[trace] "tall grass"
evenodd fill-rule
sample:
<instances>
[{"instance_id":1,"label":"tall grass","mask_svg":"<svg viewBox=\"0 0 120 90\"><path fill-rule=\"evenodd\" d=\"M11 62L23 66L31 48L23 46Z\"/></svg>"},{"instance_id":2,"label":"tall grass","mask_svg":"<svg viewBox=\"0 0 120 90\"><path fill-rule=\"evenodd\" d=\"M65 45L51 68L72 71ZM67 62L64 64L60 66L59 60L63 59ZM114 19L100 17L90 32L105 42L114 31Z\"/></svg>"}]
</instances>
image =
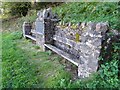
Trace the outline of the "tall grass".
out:
<instances>
[{"instance_id":1,"label":"tall grass","mask_svg":"<svg viewBox=\"0 0 120 90\"><path fill-rule=\"evenodd\" d=\"M3 42L2 53L2 80L3 88L25 88L32 87L30 88L34 87L37 82L37 79L35 75L36 75L34 71L34 66L30 64L27 60L27 54L23 53L25 52L21 50L22 49L16 47L16 43L15 40L17 39L21 39L21 34L18 32L14 32L16 33L6 34L3 33L3 40L2 44Z\"/></svg>"},{"instance_id":2,"label":"tall grass","mask_svg":"<svg viewBox=\"0 0 120 90\"><path fill-rule=\"evenodd\" d=\"M120 16L118 11L118 7L119 7L117 2L70 2L72 3L63 4L60 6L54 8L54 12L58 13L59 16L62 21L67 22L71 22L75 23L80 22L86 22L91 21L95 22L108 21L111 27L111 28L116 29L120 30L118 29L120 29L119 25L120 27L119 20Z\"/></svg>"}]
</instances>

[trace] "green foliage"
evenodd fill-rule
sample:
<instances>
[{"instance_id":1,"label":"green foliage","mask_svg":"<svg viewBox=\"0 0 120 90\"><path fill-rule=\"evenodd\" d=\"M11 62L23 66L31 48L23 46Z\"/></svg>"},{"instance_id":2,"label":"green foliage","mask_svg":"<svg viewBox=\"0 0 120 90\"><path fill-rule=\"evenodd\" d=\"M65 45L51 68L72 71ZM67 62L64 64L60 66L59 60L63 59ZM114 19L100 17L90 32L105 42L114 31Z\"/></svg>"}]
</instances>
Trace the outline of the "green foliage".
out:
<instances>
[{"instance_id":1,"label":"green foliage","mask_svg":"<svg viewBox=\"0 0 120 90\"><path fill-rule=\"evenodd\" d=\"M37 2L34 4L34 8L37 10L40 10L42 8L47 8L45 7L49 4L52 4L52 2Z\"/></svg>"},{"instance_id":2,"label":"green foliage","mask_svg":"<svg viewBox=\"0 0 120 90\"><path fill-rule=\"evenodd\" d=\"M103 65L101 65L101 69L99 70L100 76L99 78L101 79L100 85L99 85L102 89L102 87L107 88L114 88L118 87L119 83L118 85L119 82L118 77L118 60L112 60L111 62L107 63L106 63Z\"/></svg>"},{"instance_id":3,"label":"green foliage","mask_svg":"<svg viewBox=\"0 0 120 90\"><path fill-rule=\"evenodd\" d=\"M55 6L61 4L63 2L47 2L43 1L45 2L37 2L32 5L32 7L37 10L38 10L51 7L51 6Z\"/></svg>"},{"instance_id":4,"label":"green foliage","mask_svg":"<svg viewBox=\"0 0 120 90\"><path fill-rule=\"evenodd\" d=\"M44 52L38 52L38 47L31 45L31 43L27 40L21 39L23 34L18 31L16 32L10 33L3 33L2 58L2 78L3 88L7 88L5 87L12 88L23 88L27 87L27 88L31 87L31 88L35 87L54 88L65 88L63 89L69 88L73 88L71 89L78 88L84 89L87 88L95 88L93 89L100 88L118 88L120 82L118 78L119 78L118 74L119 70L118 69L118 65L120 57L120 42L113 42L111 47L113 47L110 55L107 55L106 48L104 51L103 55L106 55L111 57L109 58L105 58L101 56L100 61L104 61L105 62L100 65L100 68L97 73L93 74L89 78L77 80L75 81L71 80L71 77L69 73L64 70L64 66L63 66L58 62L62 59L57 56L52 55L52 51ZM65 4L54 9L55 12L58 12L63 21L67 22L71 21L77 23L75 22L90 21L88 20L97 21L109 21L113 28L115 28L119 27L117 22L117 20L118 22L116 6L117 8L117 3L68 3L67 5ZM13 22L7 22L9 28L9 26L17 27L16 31L17 30L21 30L23 22L28 21L32 22L36 19L36 15L32 15L34 16L20 18ZM5 27L6 23L5 21L4 25ZM23 50L20 48L24 48Z\"/></svg>"},{"instance_id":5,"label":"green foliage","mask_svg":"<svg viewBox=\"0 0 120 90\"><path fill-rule=\"evenodd\" d=\"M120 17L119 13L120 14L118 11L118 3L114 2L70 2L72 3L63 4L60 6L54 8L54 12L58 13L59 16L62 21L67 22L71 22L75 23L80 22L85 22L92 21L96 22L107 21L109 22L111 27L115 29L119 29L118 30L120 29L119 21L118 17L119 19Z\"/></svg>"},{"instance_id":6,"label":"green foliage","mask_svg":"<svg viewBox=\"0 0 120 90\"><path fill-rule=\"evenodd\" d=\"M48 55L52 55L52 51L48 50L47 53Z\"/></svg>"},{"instance_id":7,"label":"green foliage","mask_svg":"<svg viewBox=\"0 0 120 90\"><path fill-rule=\"evenodd\" d=\"M51 52L52 51L44 52L36 52L34 53L32 52L36 50L31 49L31 51L24 52L24 51L19 48L18 49L18 44L20 44L24 46L26 45L29 49L33 47L34 46L31 46L29 41L28 41L25 43L18 43L18 40L20 40L22 35L20 32L15 32L11 33L3 34L3 48L2 46L3 51L2 60L3 60L2 65L2 76L3 88L9 87L14 88L32 87L57 88L65 88L63 89L70 88L79 88L83 89L88 88L118 88L119 83L118 76L118 66L119 54L118 52L120 48L120 43L115 43L115 42L111 45L113 45L112 59L108 60L103 59L102 61L106 61L105 63L101 64L101 66L98 72L90 76L89 78L72 81L69 73L64 71L64 67L59 64L58 62L60 58L52 55ZM30 59L32 59L31 61L27 61ZM28 54L29 56L30 57L28 59ZM37 58L38 60L34 59Z\"/></svg>"},{"instance_id":8,"label":"green foliage","mask_svg":"<svg viewBox=\"0 0 120 90\"><path fill-rule=\"evenodd\" d=\"M36 85L37 81L37 79L35 75L36 75L34 71L34 66L30 64L27 60L27 55L20 49L16 47L16 42L13 41L16 40L17 40L21 38L21 34L17 32L16 32L9 34L4 34L3 32L3 45L2 50L3 48L2 57L2 80L3 88L19 88L17 87L22 88L31 87L31 88Z\"/></svg>"},{"instance_id":9,"label":"green foliage","mask_svg":"<svg viewBox=\"0 0 120 90\"><path fill-rule=\"evenodd\" d=\"M40 49L40 46L36 46L38 45L34 46L35 49Z\"/></svg>"},{"instance_id":10,"label":"green foliage","mask_svg":"<svg viewBox=\"0 0 120 90\"><path fill-rule=\"evenodd\" d=\"M9 13L13 16L26 16L29 9L30 11L31 7L31 2L4 2L2 5L3 10L4 8L4 14L7 13Z\"/></svg>"},{"instance_id":11,"label":"green foliage","mask_svg":"<svg viewBox=\"0 0 120 90\"><path fill-rule=\"evenodd\" d=\"M31 23L35 21L37 17L37 15L31 15L33 16L28 16L20 18L19 20L22 25L24 21L31 22Z\"/></svg>"},{"instance_id":12,"label":"green foliage","mask_svg":"<svg viewBox=\"0 0 120 90\"><path fill-rule=\"evenodd\" d=\"M69 79L70 78L70 74L64 70L63 66L59 64L59 57L55 55L56 56L51 55L52 53L51 51L43 52L38 52L36 46L32 44L29 40L25 41L27 40L22 39L22 33L17 31L11 33L3 32L2 38L3 36L3 44L2 51L3 49L2 56L2 84L3 84L2 88L42 88L40 87L44 88L48 87L49 88L57 87L58 85L58 81L63 78L65 79ZM23 48L25 49L20 49Z\"/></svg>"}]
</instances>

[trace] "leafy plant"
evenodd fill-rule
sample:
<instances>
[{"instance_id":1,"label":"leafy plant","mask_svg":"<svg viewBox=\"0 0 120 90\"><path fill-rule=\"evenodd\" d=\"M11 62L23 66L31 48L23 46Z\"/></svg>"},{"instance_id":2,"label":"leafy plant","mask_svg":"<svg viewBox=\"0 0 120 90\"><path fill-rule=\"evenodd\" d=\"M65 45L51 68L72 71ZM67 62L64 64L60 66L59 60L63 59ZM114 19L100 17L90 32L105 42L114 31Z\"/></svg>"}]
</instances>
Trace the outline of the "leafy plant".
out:
<instances>
[{"instance_id":1,"label":"leafy plant","mask_svg":"<svg viewBox=\"0 0 120 90\"><path fill-rule=\"evenodd\" d=\"M119 30L120 29L119 25L120 26L118 22L119 22L119 19L118 18L120 17L119 13L120 14L118 11L118 8L119 6L117 2L112 3L114 2L72 2L68 3L66 5L66 3L61 5L61 6L56 7L53 9L56 14L57 12L59 16L62 21L67 22L72 22L76 23L81 22L86 22L91 21L95 22L108 21L110 24L111 28Z\"/></svg>"},{"instance_id":2,"label":"leafy plant","mask_svg":"<svg viewBox=\"0 0 120 90\"><path fill-rule=\"evenodd\" d=\"M4 9L4 13L7 12L5 13L10 13L11 15L18 16L26 16L28 11L31 7L31 3L29 2L3 2L2 7Z\"/></svg>"}]
</instances>

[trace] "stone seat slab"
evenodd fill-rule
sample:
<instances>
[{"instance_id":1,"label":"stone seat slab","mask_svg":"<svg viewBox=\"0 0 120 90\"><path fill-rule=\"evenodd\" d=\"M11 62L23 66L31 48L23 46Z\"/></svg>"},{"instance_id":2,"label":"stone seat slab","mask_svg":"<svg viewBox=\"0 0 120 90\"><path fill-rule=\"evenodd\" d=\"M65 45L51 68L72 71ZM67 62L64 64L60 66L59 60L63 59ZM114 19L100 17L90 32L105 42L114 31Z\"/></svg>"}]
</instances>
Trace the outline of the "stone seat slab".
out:
<instances>
[{"instance_id":1,"label":"stone seat slab","mask_svg":"<svg viewBox=\"0 0 120 90\"><path fill-rule=\"evenodd\" d=\"M24 36L28 38L29 38L35 41L36 41L36 40L35 36L27 35Z\"/></svg>"},{"instance_id":2,"label":"stone seat slab","mask_svg":"<svg viewBox=\"0 0 120 90\"><path fill-rule=\"evenodd\" d=\"M43 35L43 34L34 30L30 32L33 34L36 34Z\"/></svg>"},{"instance_id":3,"label":"stone seat slab","mask_svg":"<svg viewBox=\"0 0 120 90\"><path fill-rule=\"evenodd\" d=\"M59 55L66 59L77 66L79 65L80 60L78 60L78 59L73 56L75 55L69 54L67 53L54 46L50 44L44 44L46 47L55 52Z\"/></svg>"}]
</instances>

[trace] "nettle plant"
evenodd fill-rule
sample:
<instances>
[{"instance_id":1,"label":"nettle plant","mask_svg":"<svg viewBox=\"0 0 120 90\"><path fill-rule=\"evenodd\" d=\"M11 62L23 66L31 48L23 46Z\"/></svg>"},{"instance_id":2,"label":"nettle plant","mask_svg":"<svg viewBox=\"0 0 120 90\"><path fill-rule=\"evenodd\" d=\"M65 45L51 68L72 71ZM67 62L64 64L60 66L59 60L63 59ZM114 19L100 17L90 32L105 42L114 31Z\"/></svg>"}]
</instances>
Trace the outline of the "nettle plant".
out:
<instances>
[{"instance_id":1,"label":"nettle plant","mask_svg":"<svg viewBox=\"0 0 120 90\"><path fill-rule=\"evenodd\" d=\"M119 79L118 80L119 76L118 74L119 72L119 65L118 65L120 57L120 41L119 37L115 36L112 36L111 41L110 39L109 44L107 44L109 43L105 44L105 47L102 48L102 52L103 51L101 55L99 60L100 64L100 67L98 73L99 71L99 76L98 76L100 80L100 84L101 86L114 88L118 87ZM106 45L108 45L107 48L106 47Z\"/></svg>"}]
</instances>

